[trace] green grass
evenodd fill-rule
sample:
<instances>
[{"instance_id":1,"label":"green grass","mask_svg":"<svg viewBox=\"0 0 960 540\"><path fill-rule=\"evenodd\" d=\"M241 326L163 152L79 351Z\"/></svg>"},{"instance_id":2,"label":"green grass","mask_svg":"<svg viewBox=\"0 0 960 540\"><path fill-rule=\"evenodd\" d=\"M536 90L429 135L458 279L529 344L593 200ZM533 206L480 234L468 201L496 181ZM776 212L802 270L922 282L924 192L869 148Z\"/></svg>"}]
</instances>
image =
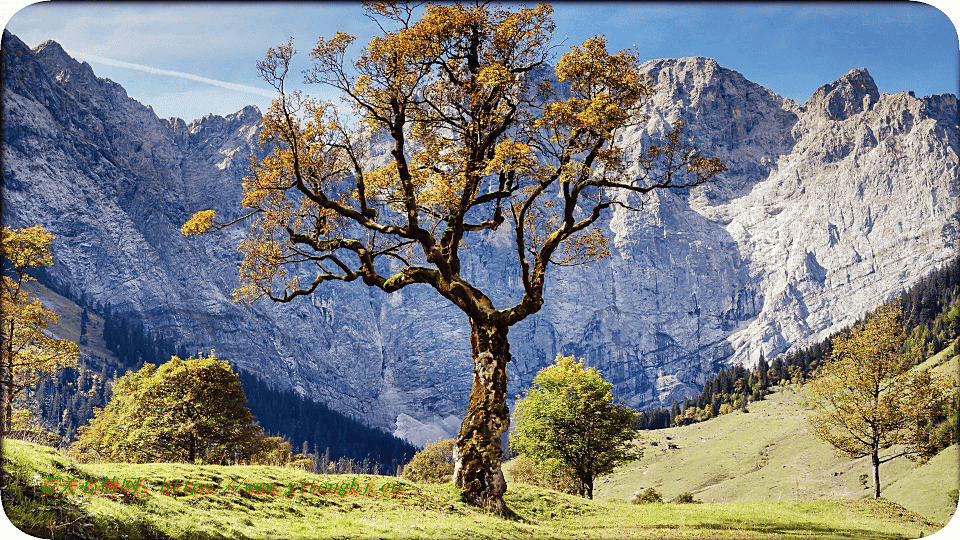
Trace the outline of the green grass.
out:
<instances>
[{"instance_id":1,"label":"green grass","mask_svg":"<svg viewBox=\"0 0 960 540\"><path fill-rule=\"evenodd\" d=\"M78 343L80 338L81 318L82 308L70 300L35 282L30 282L25 287L28 292L40 298L45 308L50 309L57 313L60 317L57 323L51 326L51 331L59 338L66 339ZM106 358L113 358L113 353L108 350L103 339L103 326L104 322L101 316L88 310L87 337L87 343L80 346L81 350L88 353Z\"/></svg>"},{"instance_id":2,"label":"green grass","mask_svg":"<svg viewBox=\"0 0 960 540\"><path fill-rule=\"evenodd\" d=\"M600 500L629 500L637 489L654 487L668 500L683 492L692 492L697 499L707 502L802 501L866 498L872 496L872 488L861 483L860 474L870 474L869 458L854 460L836 456L832 447L816 438L809 432L806 417L810 411L803 389L787 388L750 405L748 414L738 411L704 422L682 427L643 432L644 454L642 459L625 466L595 483L595 497ZM956 509L957 501L948 494L960 485L960 451L955 444L923 466L902 457L883 465L880 470L881 496L938 523L945 523ZM945 355L925 367L956 373L958 357Z\"/></svg>"},{"instance_id":3,"label":"green grass","mask_svg":"<svg viewBox=\"0 0 960 540\"><path fill-rule=\"evenodd\" d=\"M345 538L719 538L740 539L789 538L909 538L934 532L939 525L888 501L848 500L631 505L620 500L590 501L522 484L510 484L505 501L514 515L506 519L477 510L460 502L455 488L451 484L418 485L409 483L400 495L382 498L297 495L232 495L170 496L160 493L164 477L221 484L235 478L289 485L306 477L313 481L396 482L392 477L306 475L300 470L260 466L195 466L183 464L78 464L52 449L20 441L4 440L3 503L9 519L27 533L43 537L215 539L219 538L285 538L290 539ZM39 486L44 477L70 475L91 479L148 477L149 492L131 499L83 496L42 497Z\"/></svg>"}]
</instances>

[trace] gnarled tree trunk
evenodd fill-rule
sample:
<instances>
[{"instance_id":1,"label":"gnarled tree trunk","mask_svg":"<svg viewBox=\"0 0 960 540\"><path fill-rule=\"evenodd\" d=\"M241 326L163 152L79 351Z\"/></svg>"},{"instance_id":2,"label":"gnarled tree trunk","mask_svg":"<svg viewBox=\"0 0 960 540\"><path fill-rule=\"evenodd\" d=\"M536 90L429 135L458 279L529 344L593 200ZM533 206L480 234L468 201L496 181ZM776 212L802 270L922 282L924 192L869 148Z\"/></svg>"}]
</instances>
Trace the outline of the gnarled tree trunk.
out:
<instances>
[{"instance_id":1,"label":"gnarled tree trunk","mask_svg":"<svg viewBox=\"0 0 960 540\"><path fill-rule=\"evenodd\" d=\"M507 326L484 325L471 320L471 340L474 368L474 378L467 413L462 423L457 442L457 458L454 478L465 502L502 515L505 511L503 495L507 489L501 467L501 436L509 426L509 411L506 405L507 379L507 364L510 358Z\"/></svg>"}]
</instances>

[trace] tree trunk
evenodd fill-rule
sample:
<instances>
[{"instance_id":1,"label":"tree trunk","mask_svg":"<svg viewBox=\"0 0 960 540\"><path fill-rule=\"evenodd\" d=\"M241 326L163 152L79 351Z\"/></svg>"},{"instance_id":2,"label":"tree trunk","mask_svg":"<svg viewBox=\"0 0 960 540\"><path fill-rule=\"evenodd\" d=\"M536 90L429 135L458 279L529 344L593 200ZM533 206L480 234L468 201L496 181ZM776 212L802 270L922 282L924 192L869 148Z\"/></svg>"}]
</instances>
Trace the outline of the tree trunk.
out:
<instances>
[{"instance_id":1,"label":"tree trunk","mask_svg":"<svg viewBox=\"0 0 960 540\"><path fill-rule=\"evenodd\" d=\"M4 379L2 383L3 391L1 392L3 401L2 408L2 415L0 415L0 434L7 435L12 429L12 412L13 376L13 364L14 360L13 347L14 324L10 321L6 335L7 341L4 345L7 350L6 361L0 365L0 370Z\"/></svg>"},{"instance_id":2,"label":"tree trunk","mask_svg":"<svg viewBox=\"0 0 960 540\"><path fill-rule=\"evenodd\" d=\"M872 454L872 468L873 478L874 494L874 498L880 498L880 490L879 469L880 463L879 459L878 450L875 449Z\"/></svg>"},{"instance_id":3,"label":"tree trunk","mask_svg":"<svg viewBox=\"0 0 960 540\"><path fill-rule=\"evenodd\" d=\"M474 367L474 378L467 413L462 423L457 442L456 462L454 477L464 502L500 514L505 514L503 495L506 490L506 485L501 468L501 436L509 426L509 411L506 405L507 379L507 363L509 359L508 327L483 325L471 320L471 342Z\"/></svg>"}]
</instances>

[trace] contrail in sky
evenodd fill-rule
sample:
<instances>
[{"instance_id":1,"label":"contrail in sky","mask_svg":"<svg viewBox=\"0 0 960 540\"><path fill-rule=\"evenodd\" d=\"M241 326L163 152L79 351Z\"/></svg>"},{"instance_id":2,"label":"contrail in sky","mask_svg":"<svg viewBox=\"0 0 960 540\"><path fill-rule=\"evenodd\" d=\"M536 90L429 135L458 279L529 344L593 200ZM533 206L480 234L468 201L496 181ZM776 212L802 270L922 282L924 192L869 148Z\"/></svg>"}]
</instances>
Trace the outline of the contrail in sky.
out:
<instances>
[{"instance_id":1,"label":"contrail in sky","mask_svg":"<svg viewBox=\"0 0 960 540\"><path fill-rule=\"evenodd\" d=\"M156 68L84 53L77 51L71 51L70 56L79 57L91 62L99 63L111 66L135 70L153 74L171 76L194 81L226 89L273 98L277 95L275 91L240 84L236 84L182 72Z\"/></svg>"}]
</instances>

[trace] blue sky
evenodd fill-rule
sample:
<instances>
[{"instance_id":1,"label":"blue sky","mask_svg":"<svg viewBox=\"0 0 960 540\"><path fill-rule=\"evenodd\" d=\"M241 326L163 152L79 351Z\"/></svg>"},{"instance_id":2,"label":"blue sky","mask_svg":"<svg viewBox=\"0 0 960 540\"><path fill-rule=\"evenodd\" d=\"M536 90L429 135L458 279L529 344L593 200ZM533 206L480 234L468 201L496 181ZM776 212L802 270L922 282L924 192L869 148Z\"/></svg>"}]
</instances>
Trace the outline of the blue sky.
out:
<instances>
[{"instance_id":1,"label":"blue sky","mask_svg":"<svg viewBox=\"0 0 960 540\"><path fill-rule=\"evenodd\" d=\"M956 29L948 16L935 7L915 2L862 3L693 3L625 2L597 4L556 2L557 39L565 41L559 52L596 34L605 34L614 49L635 47L643 59L707 56L778 93L802 103L819 87L855 68L867 67L882 91L894 93L911 89L919 95L958 92L958 45ZM264 110L270 99L269 88L257 77L255 66L269 47L284 43L290 35L300 52L301 69L308 66L308 52L319 36L331 36L339 29L359 36L358 43L370 38L376 28L362 15L358 2L257 4L123 3L66 3L30 4L14 14L6 2L7 28L32 47L50 38L58 42L71 54L90 63L97 74L122 84L133 98L152 106L160 117L179 116L189 121L209 113L228 114L252 103ZM309 85L305 91L318 97L333 98L321 86ZM948 0L933 2L945 11Z\"/></svg>"}]
</instances>

